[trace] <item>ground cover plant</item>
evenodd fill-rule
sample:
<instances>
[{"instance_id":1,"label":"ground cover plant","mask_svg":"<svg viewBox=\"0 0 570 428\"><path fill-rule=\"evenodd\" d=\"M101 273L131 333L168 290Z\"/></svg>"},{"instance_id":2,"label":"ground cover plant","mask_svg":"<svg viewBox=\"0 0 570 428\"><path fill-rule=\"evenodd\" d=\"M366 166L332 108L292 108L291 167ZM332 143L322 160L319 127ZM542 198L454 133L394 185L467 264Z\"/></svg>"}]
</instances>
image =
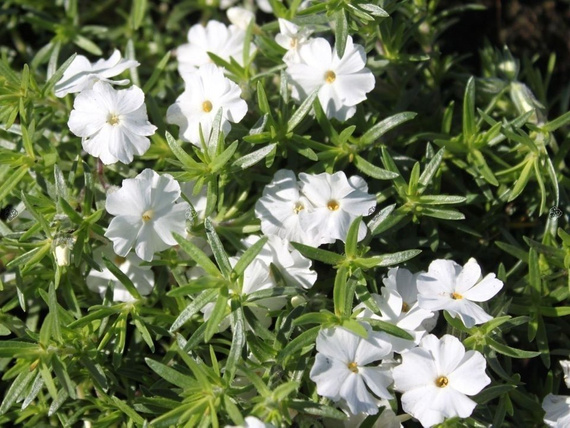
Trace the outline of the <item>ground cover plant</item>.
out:
<instances>
[{"instance_id":1,"label":"ground cover plant","mask_svg":"<svg viewBox=\"0 0 570 428\"><path fill-rule=\"evenodd\" d=\"M0 396L0 423L7 426L364 427L519 427L570 425L570 281L569 174L570 86L563 72L568 60L563 54L526 51L484 41L471 52L453 50L456 25L463 15L483 13L482 4L431 0L100 1L5 0L0 6Z\"/></svg>"}]
</instances>

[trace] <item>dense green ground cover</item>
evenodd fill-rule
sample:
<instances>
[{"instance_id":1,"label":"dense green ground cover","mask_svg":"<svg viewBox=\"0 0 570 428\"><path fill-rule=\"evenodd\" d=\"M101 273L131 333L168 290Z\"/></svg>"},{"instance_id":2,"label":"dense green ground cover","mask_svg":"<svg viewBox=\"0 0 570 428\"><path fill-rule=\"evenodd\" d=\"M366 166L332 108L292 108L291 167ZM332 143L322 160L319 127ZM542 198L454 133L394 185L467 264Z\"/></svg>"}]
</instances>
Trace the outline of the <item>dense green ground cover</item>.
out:
<instances>
[{"instance_id":1,"label":"dense green ground cover","mask_svg":"<svg viewBox=\"0 0 570 428\"><path fill-rule=\"evenodd\" d=\"M443 426L543 426L542 401L547 394L567 395L560 362L570 357L570 226L569 122L570 84L562 79L550 86L558 55L513 57L508 47L481 45L473 58L440 51L447 38L454 38L454 19L477 5L445 10L434 0L311 1L307 7L297 0L269 1L274 12L263 12L254 1L244 1L256 19L244 28L246 53L237 60L210 57L240 89L248 111L224 136L218 115L209 141L194 146L179 135L179 126L167 122L167 110L184 91L175 50L186 42L190 26L212 20L230 23L217 1L155 1L5 0L0 6L0 346L0 423L9 426L237 426L251 415L275 426L335 426L333 420L347 418L335 400L320 395L310 373L315 363L318 332L341 326L359 336L368 334L352 310L360 303L379 313L370 293L379 293L390 266L426 272L434 259L453 260L462 266L473 257L485 275L493 272L504 285L499 293L481 305L493 320L468 328L457 318L441 311L432 335L453 335L484 356L490 384L473 398L478 404L470 418L449 418ZM339 172L364 178L377 205L363 216L368 235L357 240L360 217L351 218L351 228L340 241L319 245L294 245L310 261L317 280L310 287L293 286L275 262L267 263L273 287L245 294L244 273L259 257L260 244L246 251L242 239L263 232L256 204L279 169L312 175ZM156 126L149 149L130 163L105 164L82 149L82 139L67 126L77 93L56 98L54 88L77 53L92 61L109 58L114 49L141 64L119 75L142 89L149 122ZM182 182L195 181L182 202L195 204L201 190L203 207L187 210L186 234L142 265L151 266L155 284L149 295L139 296L137 281L121 273L122 258L98 256L113 216L105 209L106 197L147 168ZM362 47L375 86L346 121L330 116L314 91L297 97L290 67L282 60L286 50L274 40L280 30L277 18L285 18L328 40L342 59L349 36ZM97 268L108 268L131 296L130 302L113 301L113 289L101 295L88 289L88 274ZM370 321L375 330L406 338L406 332L387 323ZM402 416L402 392L390 385L393 412ZM259 319L254 314L268 297L282 299ZM370 415L362 426L372 426L379 415ZM403 426L421 426L408 417ZM200 310L211 303L208 317ZM228 259L241 256L236 266Z\"/></svg>"}]
</instances>

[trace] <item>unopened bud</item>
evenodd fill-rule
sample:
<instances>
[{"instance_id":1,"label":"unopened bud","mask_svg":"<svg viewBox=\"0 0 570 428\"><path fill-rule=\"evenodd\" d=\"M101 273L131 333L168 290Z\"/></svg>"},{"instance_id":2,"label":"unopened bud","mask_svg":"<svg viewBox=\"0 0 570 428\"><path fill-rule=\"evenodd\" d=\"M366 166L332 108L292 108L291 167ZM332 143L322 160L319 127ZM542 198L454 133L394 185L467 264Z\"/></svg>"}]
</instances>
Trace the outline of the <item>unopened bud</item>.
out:
<instances>
[{"instance_id":1,"label":"unopened bud","mask_svg":"<svg viewBox=\"0 0 570 428\"><path fill-rule=\"evenodd\" d=\"M54 251L55 257L56 262L58 266L69 266L70 262L70 250L67 244L61 244L56 246Z\"/></svg>"},{"instance_id":2,"label":"unopened bud","mask_svg":"<svg viewBox=\"0 0 570 428\"><path fill-rule=\"evenodd\" d=\"M306 299L302 296L293 296L291 299L291 303L294 308L305 304L306 303Z\"/></svg>"}]
</instances>

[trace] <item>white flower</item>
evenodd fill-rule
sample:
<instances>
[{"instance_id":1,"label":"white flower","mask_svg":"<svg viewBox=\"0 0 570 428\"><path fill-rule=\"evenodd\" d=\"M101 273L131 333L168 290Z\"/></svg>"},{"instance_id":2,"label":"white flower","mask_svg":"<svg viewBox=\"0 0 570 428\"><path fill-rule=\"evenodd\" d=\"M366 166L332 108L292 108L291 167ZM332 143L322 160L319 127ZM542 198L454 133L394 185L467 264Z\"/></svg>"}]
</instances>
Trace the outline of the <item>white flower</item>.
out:
<instances>
[{"instance_id":1,"label":"white flower","mask_svg":"<svg viewBox=\"0 0 570 428\"><path fill-rule=\"evenodd\" d=\"M458 416L462 418L469 417L477 404L468 397L479 393L484 387L490 383L490 378L485 374L486 362L482 354L476 351L467 351L458 339L450 335L445 335L440 339L430 334L422 339L419 347L411 349L402 355L402 363L393 369L394 388L403 393L401 399L403 410L419 420L424 427L429 427L442 422L446 418Z\"/></svg>"},{"instance_id":2,"label":"white flower","mask_svg":"<svg viewBox=\"0 0 570 428\"><path fill-rule=\"evenodd\" d=\"M134 179L124 179L120 189L108 195L106 201L106 209L110 214L115 216L111 221L105 234L113 243L115 253L124 258L134 246L137 256L146 261L151 261L155 253L178 244L172 235L173 231L183 236L185 232L186 211L190 208L186 202L180 202L176 203L180 195L180 187L177 181L167 174L161 176L152 170L147 168Z\"/></svg>"},{"instance_id":3,"label":"white flower","mask_svg":"<svg viewBox=\"0 0 570 428\"><path fill-rule=\"evenodd\" d=\"M570 396L554 395L550 393L543 398L542 407L546 413L544 417L544 423L550 427L559 428L568 428L570 425Z\"/></svg>"},{"instance_id":4,"label":"white flower","mask_svg":"<svg viewBox=\"0 0 570 428\"><path fill-rule=\"evenodd\" d=\"M420 274L417 279L419 305L424 309L432 311L445 310L453 317L459 317L466 327L470 328L477 324L485 323L493 318L474 302L483 302L489 300L503 288L503 282L495 278L495 274L491 273L481 279L481 270L475 259L471 258L463 267L450 260L436 260L431 263L427 273Z\"/></svg>"},{"instance_id":5,"label":"white flower","mask_svg":"<svg viewBox=\"0 0 570 428\"><path fill-rule=\"evenodd\" d=\"M380 314L375 314L362 303L356 306L353 310L365 309L357 316L368 318L376 319L387 322L401 328L411 334L414 339L413 341L397 337L387 333L383 333L384 339L389 342L392 346L394 352L402 353L417 345L426 332L422 324L425 320L433 317L433 313L420 308L417 304L409 308L405 303L397 291L383 286L380 295L372 292L371 296L378 306L380 310Z\"/></svg>"},{"instance_id":6,"label":"white flower","mask_svg":"<svg viewBox=\"0 0 570 428\"><path fill-rule=\"evenodd\" d=\"M106 268L102 257L104 255L120 269L132 281L136 288L142 296L149 295L154 287L154 273L149 266L140 266L142 260L133 253L128 253L126 257L116 256L110 247L105 247L95 250L94 259L102 269L100 272L92 268L86 279L87 286L91 290L98 293L103 297L111 281L114 285L113 292L113 301L118 302L132 302L136 299L131 295L120 281Z\"/></svg>"},{"instance_id":7,"label":"white flower","mask_svg":"<svg viewBox=\"0 0 570 428\"><path fill-rule=\"evenodd\" d=\"M212 129L212 124L219 109L222 109L222 115L221 130L227 135L231 128L230 122L237 123L242 120L247 112L247 103L240 98L241 90L234 82L225 77L222 69L212 64L205 64L195 71L185 76L186 87L184 92L178 97L175 103L167 109L167 123L179 125L181 139L188 141L200 147L201 143L200 136L200 128L207 143Z\"/></svg>"},{"instance_id":8,"label":"white flower","mask_svg":"<svg viewBox=\"0 0 570 428\"><path fill-rule=\"evenodd\" d=\"M373 425L366 425L372 428L403 428L402 422L411 418L408 414L397 416L391 408L388 400L384 399L375 400L377 408L383 408L382 412ZM346 404L342 399L339 403L340 409L347 415L347 419L342 421L331 419L325 419L325 426L329 428L356 428L362 426L362 424L369 416L368 414L364 413L355 414L351 413Z\"/></svg>"},{"instance_id":9,"label":"white flower","mask_svg":"<svg viewBox=\"0 0 570 428\"><path fill-rule=\"evenodd\" d=\"M273 263L277 268L288 286L300 286L305 289L311 288L317 279L317 273L311 269L312 261L304 256L298 251L290 247L289 242L277 236L269 236L267 243L262 248L257 258L263 261L268 266ZM245 245L248 248L260 239L260 237L252 235L242 241Z\"/></svg>"},{"instance_id":10,"label":"white flower","mask_svg":"<svg viewBox=\"0 0 570 428\"><path fill-rule=\"evenodd\" d=\"M226 27L223 23L214 20L210 20L205 27L201 24L197 24L191 27L188 33L188 38L189 42L177 48L177 56L179 64L178 69L183 78L185 74L193 71L197 67L212 62L208 54L208 51L229 62L231 57L240 65L244 66L244 53L245 31L233 25ZM255 45L250 43L249 51L250 57L255 51Z\"/></svg>"},{"instance_id":11,"label":"white flower","mask_svg":"<svg viewBox=\"0 0 570 428\"><path fill-rule=\"evenodd\" d=\"M334 48L324 38L315 38L299 48L299 63L289 63L286 71L293 86L292 97L298 101L305 99L309 94L318 89L318 97L327 117L345 121L354 115L356 111L356 105L367 98L366 94L374 88L375 82L374 76L366 66L366 55L362 46L353 44L352 39L349 35L343 57L339 58Z\"/></svg>"},{"instance_id":12,"label":"white flower","mask_svg":"<svg viewBox=\"0 0 570 428\"><path fill-rule=\"evenodd\" d=\"M418 296L417 283L417 278L420 273L413 274L407 269L399 267L389 268L387 277L383 279L383 284L389 289L396 291L402 299L402 312L411 311L414 307L418 306L417 300ZM438 312L430 312L434 315L425 319L422 323L423 328L429 333L436 325L438 318Z\"/></svg>"},{"instance_id":13,"label":"white flower","mask_svg":"<svg viewBox=\"0 0 570 428\"><path fill-rule=\"evenodd\" d=\"M232 24L244 31L249 27L250 22L255 21L255 14L249 10L239 6L235 6L228 9L226 13L229 20Z\"/></svg>"},{"instance_id":14,"label":"white flower","mask_svg":"<svg viewBox=\"0 0 570 428\"><path fill-rule=\"evenodd\" d=\"M358 176L352 176L348 180L344 172L339 171L333 174L323 173L314 176L300 172L299 176L301 193L309 200L313 207L311 211L301 213L300 220L302 229L306 231L315 231L319 239L319 244L326 243L332 243L339 239L345 242L350 224L360 215L364 216L371 215L376 206L375 196L367 193L368 187L364 179ZM366 236L367 226L361 221L358 232L358 241L362 240Z\"/></svg>"},{"instance_id":15,"label":"white flower","mask_svg":"<svg viewBox=\"0 0 570 428\"><path fill-rule=\"evenodd\" d=\"M284 62L288 63L297 63L301 60L298 53L300 47L306 44L309 40L309 36L312 34L313 30L307 27L300 27L293 23L282 18L278 18L280 33L275 36L275 41L281 46L287 50L287 52L283 58Z\"/></svg>"},{"instance_id":16,"label":"white flower","mask_svg":"<svg viewBox=\"0 0 570 428\"><path fill-rule=\"evenodd\" d=\"M74 102L74 108L71 112L68 124L71 131L76 135L82 138L82 147L91 155L100 158L104 164L112 164L118 161L127 164L132 162L134 154L141 156L150 148L150 141L147 136L153 135L157 128L149 122L144 101L144 94L140 88L134 86L124 90L115 90L106 82L96 82L93 87L78 94Z\"/></svg>"},{"instance_id":17,"label":"white flower","mask_svg":"<svg viewBox=\"0 0 570 428\"><path fill-rule=\"evenodd\" d=\"M392 398L387 388L392 381L389 371L377 366L368 366L390 354L391 350L391 345L383 340L378 333L371 330L369 326L365 325L368 332L368 338L364 339L341 327L332 328L320 331L316 341L316 348L318 352L313 366L310 372L310 377L317 385L317 391L319 395L329 398L335 402L344 399L352 414L362 413L375 414L379 411L375 397L368 391L367 387L379 397L388 399Z\"/></svg>"},{"instance_id":18,"label":"white flower","mask_svg":"<svg viewBox=\"0 0 570 428\"><path fill-rule=\"evenodd\" d=\"M302 228L300 222L300 214L307 212L312 210L312 204L300 192L296 177L293 171L284 169L276 172L272 181L264 188L262 196L255 205L255 216L261 220L261 229L264 234L269 236L274 235L278 236L288 241L297 242L307 245L318 246L318 242L317 231L307 231Z\"/></svg>"},{"instance_id":19,"label":"white flower","mask_svg":"<svg viewBox=\"0 0 570 428\"><path fill-rule=\"evenodd\" d=\"M114 81L109 79L118 75L129 68L136 67L140 64L136 61L132 60L121 59L121 53L116 49L108 60L101 59L94 63L90 63L86 57L78 54L65 71L61 79L55 85L55 95L58 97L63 97L69 93L75 93L92 88L96 82L101 81L119 85L124 85L129 83L129 79Z\"/></svg>"}]
</instances>

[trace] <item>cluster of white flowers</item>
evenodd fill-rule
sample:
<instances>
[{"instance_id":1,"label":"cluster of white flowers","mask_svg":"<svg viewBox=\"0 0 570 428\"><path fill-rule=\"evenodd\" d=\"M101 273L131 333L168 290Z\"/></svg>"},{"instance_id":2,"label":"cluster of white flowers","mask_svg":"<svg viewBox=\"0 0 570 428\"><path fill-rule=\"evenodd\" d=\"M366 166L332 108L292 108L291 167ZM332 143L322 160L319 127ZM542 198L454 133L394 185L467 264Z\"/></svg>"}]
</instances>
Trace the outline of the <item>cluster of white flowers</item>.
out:
<instances>
[{"instance_id":1,"label":"cluster of white flowers","mask_svg":"<svg viewBox=\"0 0 570 428\"><path fill-rule=\"evenodd\" d=\"M127 69L137 67L139 62L121 59L120 51L115 50L108 60L101 59L92 64L86 57L80 55L76 56L55 86L55 96L62 97L70 93L78 93L68 123L71 132L82 138L83 149L91 155L97 157L106 165L119 161L125 164L131 163L135 154L142 155L150 148L150 141L148 137L154 134L157 128L149 122L144 102L145 96L141 89L134 85L127 89L115 90L112 85L124 85L129 83L128 79L116 81L109 80Z\"/></svg>"},{"instance_id":2,"label":"cluster of white flowers","mask_svg":"<svg viewBox=\"0 0 570 428\"><path fill-rule=\"evenodd\" d=\"M299 174L299 181L296 180L294 172L290 170L278 170L271 182L264 189L262 197L257 201L255 208L256 215L261 221L261 230L267 236L275 235L288 240L314 246L334 242L339 239L345 242L350 224L359 216L371 215L376 207L376 197L368 193L367 183L360 176L353 176L348 179L342 170L333 174L323 173L315 175L303 173ZM366 235L367 229L365 224L361 222L358 233L358 240L362 240Z\"/></svg>"},{"instance_id":3,"label":"cluster of white flowers","mask_svg":"<svg viewBox=\"0 0 570 428\"><path fill-rule=\"evenodd\" d=\"M367 93L373 90L375 83L374 75L366 66L366 55L363 47L353 43L352 36L347 38L343 57L339 58L336 49L324 38L310 38L313 31L310 27L301 27L283 19L279 19L280 32L276 37L276 42L287 50L283 60L287 66L286 73L292 85L292 97L297 101L302 101L315 91L318 91L318 99L327 117L345 121L352 117L356 111L356 105L367 99Z\"/></svg>"},{"instance_id":4,"label":"cluster of white flowers","mask_svg":"<svg viewBox=\"0 0 570 428\"><path fill-rule=\"evenodd\" d=\"M492 273L482 278L480 268L473 258L462 267L450 260L436 260L430 264L428 271L414 274L403 268L390 268L380 295L371 294L381 313L375 313L363 303L354 308L358 318L369 334L366 339L341 327L321 331L316 342L317 356L309 377L317 384L317 393L341 404L346 403L351 414L376 414L379 409L377 398L392 399L392 394L388 389L393 382L393 389L401 393L402 408L409 415L419 420L424 427L430 427L454 416L469 417L477 404L469 397L479 393L491 380L485 373L486 362L482 354L476 351L467 351L458 339L446 334L440 339L429 333L435 326L438 310L442 309L461 319L468 328L485 322L493 318L474 303L490 300L504 285ZM380 320L394 325L410 333L414 340L405 340L386 333L373 331L366 321ZM392 423L398 424L395 414Z\"/></svg>"}]
</instances>

